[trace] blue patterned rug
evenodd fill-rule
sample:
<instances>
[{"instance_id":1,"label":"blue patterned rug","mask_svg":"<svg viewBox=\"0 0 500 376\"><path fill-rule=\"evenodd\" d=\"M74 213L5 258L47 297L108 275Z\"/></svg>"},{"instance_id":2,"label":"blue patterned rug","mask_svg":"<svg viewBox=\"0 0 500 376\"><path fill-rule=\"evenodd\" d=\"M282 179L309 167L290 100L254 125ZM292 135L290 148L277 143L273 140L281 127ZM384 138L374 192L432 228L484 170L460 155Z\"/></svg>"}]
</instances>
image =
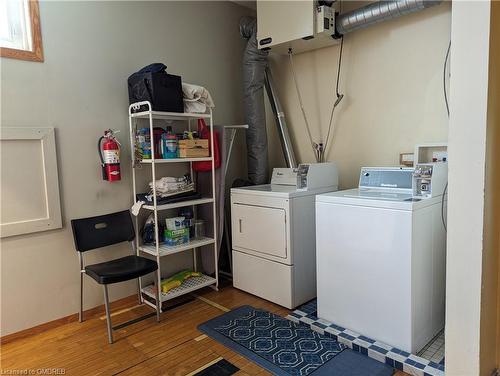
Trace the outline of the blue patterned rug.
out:
<instances>
[{"instance_id":1,"label":"blue patterned rug","mask_svg":"<svg viewBox=\"0 0 500 376\"><path fill-rule=\"evenodd\" d=\"M314 299L297 308L287 316L287 319L297 323L303 323L315 331L330 337L344 344L353 350L383 363L412 375L421 376L445 376L444 358L438 363L420 356L415 355L373 339L317 317L317 300Z\"/></svg>"},{"instance_id":2,"label":"blue patterned rug","mask_svg":"<svg viewBox=\"0 0 500 376\"><path fill-rule=\"evenodd\" d=\"M206 334L253 361L276 375L311 376L327 375L332 376L384 376L392 375L393 368L375 361L359 353L354 352L338 341L313 331L309 326L301 323L295 323L280 316L248 306L243 306L200 325L199 329Z\"/></svg>"}]
</instances>

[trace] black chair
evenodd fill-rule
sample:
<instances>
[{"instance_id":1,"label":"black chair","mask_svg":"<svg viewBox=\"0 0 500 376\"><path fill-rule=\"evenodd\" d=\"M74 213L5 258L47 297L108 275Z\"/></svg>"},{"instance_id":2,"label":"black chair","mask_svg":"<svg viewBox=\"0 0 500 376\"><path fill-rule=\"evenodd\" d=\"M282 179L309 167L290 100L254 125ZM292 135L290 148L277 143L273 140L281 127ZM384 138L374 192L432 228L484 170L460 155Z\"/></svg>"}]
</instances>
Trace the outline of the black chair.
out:
<instances>
[{"instance_id":1,"label":"black chair","mask_svg":"<svg viewBox=\"0 0 500 376\"><path fill-rule=\"evenodd\" d=\"M108 284L122 282L137 278L139 287L139 278L149 273L158 272L158 266L155 261L136 255L134 242L135 232L130 214L127 210L110 214L86 218L71 220L75 246L79 254L80 266L80 302L79 321L83 322L83 274L88 275L104 287L104 293L109 343L113 343L112 331L154 316L154 312L119 325L112 328L109 305L108 290ZM133 255L128 256L97 264L84 266L83 253L92 250L120 243L127 241L131 244ZM157 321L160 322L160 309L159 288L157 292L156 301L156 311ZM141 301L141 293L138 288L139 303Z\"/></svg>"}]
</instances>

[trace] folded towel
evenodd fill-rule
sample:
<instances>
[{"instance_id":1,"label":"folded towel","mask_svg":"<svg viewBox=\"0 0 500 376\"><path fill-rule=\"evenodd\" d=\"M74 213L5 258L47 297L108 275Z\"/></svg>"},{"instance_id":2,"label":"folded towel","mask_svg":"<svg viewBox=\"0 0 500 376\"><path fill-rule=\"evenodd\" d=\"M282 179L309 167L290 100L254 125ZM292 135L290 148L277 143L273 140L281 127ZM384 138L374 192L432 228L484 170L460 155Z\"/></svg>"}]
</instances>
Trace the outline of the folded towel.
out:
<instances>
[{"instance_id":1,"label":"folded towel","mask_svg":"<svg viewBox=\"0 0 500 376\"><path fill-rule=\"evenodd\" d=\"M178 189L166 191L160 192L162 191L157 191L157 197L162 198L164 198L178 195L182 193L193 192L194 192L194 184L192 183ZM151 200L152 198L152 190L151 192Z\"/></svg>"},{"instance_id":2,"label":"folded towel","mask_svg":"<svg viewBox=\"0 0 500 376\"><path fill-rule=\"evenodd\" d=\"M181 192L192 190L194 190L194 185L187 176L184 176L179 178L168 177L164 177L160 179L155 182L156 191L159 196L167 196ZM153 184L151 181L149 184L151 192L153 188Z\"/></svg>"},{"instance_id":3,"label":"folded towel","mask_svg":"<svg viewBox=\"0 0 500 376\"><path fill-rule=\"evenodd\" d=\"M191 84L186 83L182 83L182 86L185 112L200 113L206 113L209 108L214 108L215 105L211 96L208 90L202 86Z\"/></svg>"},{"instance_id":4,"label":"folded towel","mask_svg":"<svg viewBox=\"0 0 500 376\"><path fill-rule=\"evenodd\" d=\"M194 102L184 101L184 112L189 113L203 113L201 114L207 113L207 106L204 104L200 102Z\"/></svg>"}]
</instances>

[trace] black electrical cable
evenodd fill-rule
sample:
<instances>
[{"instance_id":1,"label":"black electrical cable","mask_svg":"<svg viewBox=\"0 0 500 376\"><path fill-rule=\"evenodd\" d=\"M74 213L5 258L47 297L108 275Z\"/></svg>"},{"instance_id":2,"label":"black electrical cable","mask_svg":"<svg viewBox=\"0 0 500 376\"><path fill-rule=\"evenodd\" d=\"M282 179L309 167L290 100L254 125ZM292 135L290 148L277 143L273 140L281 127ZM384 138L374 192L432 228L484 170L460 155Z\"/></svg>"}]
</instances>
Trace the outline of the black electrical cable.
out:
<instances>
[{"instance_id":1,"label":"black electrical cable","mask_svg":"<svg viewBox=\"0 0 500 376\"><path fill-rule=\"evenodd\" d=\"M337 100L340 96L339 89L339 84L341 69L342 60L343 50L344 38L342 35L341 40L340 51L339 56L337 73L336 86L336 90Z\"/></svg>"},{"instance_id":2,"label":"black electrical cable","mask_svg":"<svg viewBox=\"0 0 500 376\"><path fill-rule=\"evenodd\" d=\"M451 45L451 39L450 41L447 50L443 68L443 89L444 97L446 108L448 118L450 117L450 113L447 93L446 86L446 79L447 67L450 53ZM441 217L443 226L445 230L446 233L447 230L447 224L445 219L444 210L444 206L445 198L447 191L448 187L448 183L446 183L443 193L442 199L441 202Z\"/></svg>"},{"instance_id":3,"label":"black electrical cable","mask_svg":"<svg viewBox=\"0 0 500 376\"><path fill-rule=\"evenodd\" d=\"M447 229L447 224L445 219L444 210L445 194L446 196L448 185L448 183L446 183L443 193L443 196L441 202L441 219L446 233Z\"/></svg>"},{"instance_id":4,"label":"black electrical cable","mask_svg":"<svg viewBox=\"0 0 500 376\"><path fill-rule=\"evenodd\" d=\"M336 91L337 101L340 96L339 89L339 85L340 77L341 67L343 52L344 37L342 34L341 40L341 44L340 48L338 65L337 74L336 87ZM339 8L340 13L342 13L343 9L343 2L344 1L340 0Z\"/></svg>"},{"instance_id":5,"label":"black electrical cable","mask_svg":"<svg viewBox=\"0 0 500 376\"><path fill-rule=\"evenodd\" d=\"M448 97L446 87L446 81L447 65L449 57L451 45L451 41L450 41L448 46L444 63L443 72L443 90L445 103L448 117L450 116L450 112L449 108Z\"/></svg>"}]
</instances>

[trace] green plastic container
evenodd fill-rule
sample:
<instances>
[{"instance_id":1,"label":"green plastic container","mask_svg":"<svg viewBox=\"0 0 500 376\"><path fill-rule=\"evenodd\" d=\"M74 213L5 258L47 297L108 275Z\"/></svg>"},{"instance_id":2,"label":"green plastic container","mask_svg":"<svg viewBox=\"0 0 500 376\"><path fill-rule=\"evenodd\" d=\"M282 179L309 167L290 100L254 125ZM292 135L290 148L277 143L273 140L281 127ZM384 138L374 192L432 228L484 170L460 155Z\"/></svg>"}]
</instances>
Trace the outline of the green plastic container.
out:
<instances>
[{"instance_id":1,"label":"green plastic container","mask_svg":"<svg viewBox=\"0 0 500 376\"><path fill-rule=\"evenodd\" d=\"M182 228L184 229L172 230L164 229L164 241L167 246L174 246L184 244L188 242L189 242L189 229L187 228Z\"/></svg>"}]
</instances>

